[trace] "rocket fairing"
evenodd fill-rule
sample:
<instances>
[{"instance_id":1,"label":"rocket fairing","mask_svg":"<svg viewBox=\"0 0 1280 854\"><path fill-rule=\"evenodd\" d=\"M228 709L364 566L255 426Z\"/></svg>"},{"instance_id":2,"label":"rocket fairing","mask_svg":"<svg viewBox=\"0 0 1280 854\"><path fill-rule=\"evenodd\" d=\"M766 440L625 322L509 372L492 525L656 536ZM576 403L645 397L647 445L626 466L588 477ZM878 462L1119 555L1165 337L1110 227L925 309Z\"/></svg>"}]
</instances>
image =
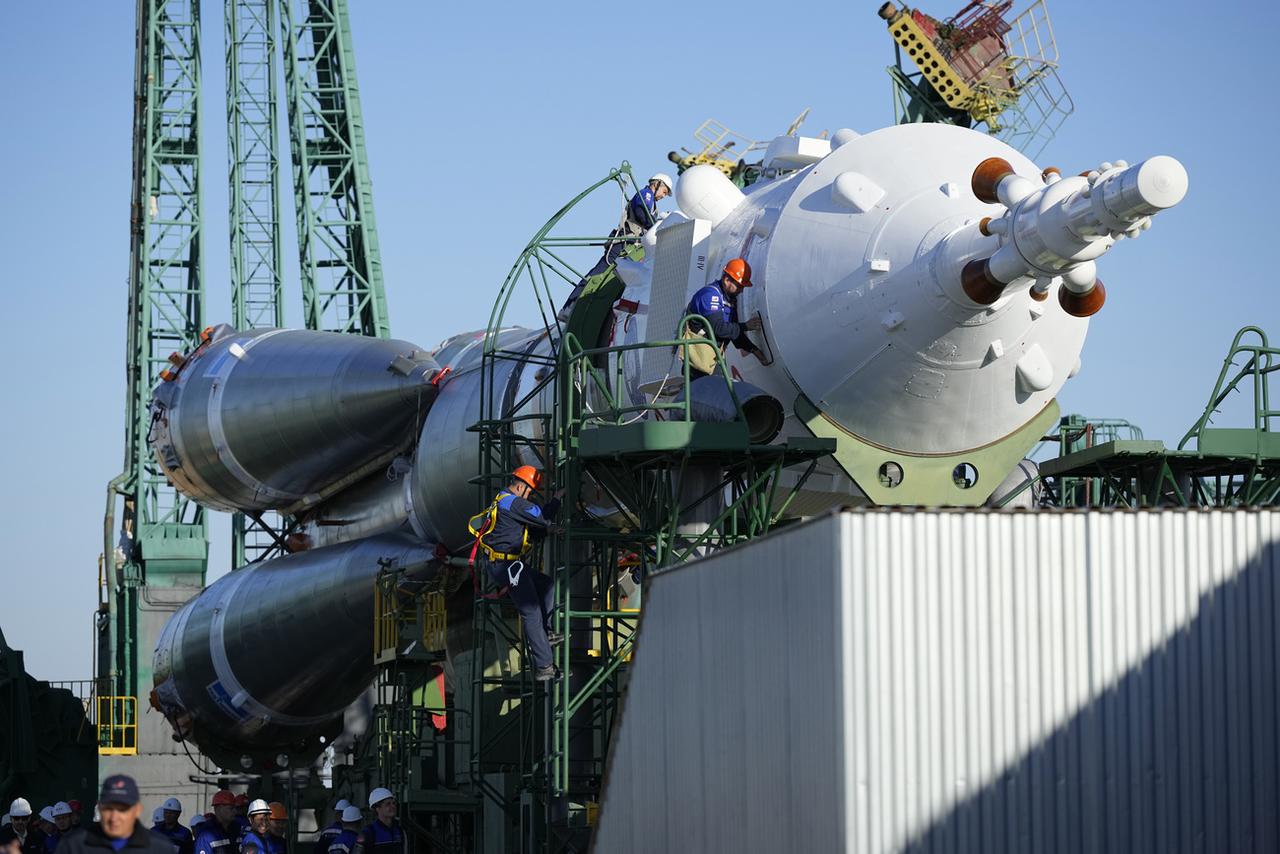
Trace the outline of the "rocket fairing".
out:
<instances>
[{"instance_id":1,"label":"rocket fairing","mask_svg":"<svg viewBox=\"0 0 1280 854\"><path fill-rule=\"evenodd\" d=\"M181 608L164 627L154 654L155 701L181 737L190 739L226 769L243 769L242 756L250 756L253 768L272 769L279 754L309 760L319 748L321 735L330 740L341 730L343 712L366 689L374 677L372 624L374 580L381 568L404 569L407 581L431 581L442 571L433 546L410 534L382 534L353 542L263 561L225 575Z\"/></svg>"},{"instance_id":2,"label":"rocket fairing","mask_svg":"<svg viewBox=\"0 0 1280 854\"><path fill-rule=\"evenodd\" d=\"M208 341L182 362L175 375L160 384L154 393L149 443L164 473L184 495L207 507L225 511L297 510L314 504L382 469L398 454L410 449L437 389L430 382L439 368L427 352L408 342L302 330L271 329L236 332L225 326L215 328Z\"/></svg>"}]
</instances>

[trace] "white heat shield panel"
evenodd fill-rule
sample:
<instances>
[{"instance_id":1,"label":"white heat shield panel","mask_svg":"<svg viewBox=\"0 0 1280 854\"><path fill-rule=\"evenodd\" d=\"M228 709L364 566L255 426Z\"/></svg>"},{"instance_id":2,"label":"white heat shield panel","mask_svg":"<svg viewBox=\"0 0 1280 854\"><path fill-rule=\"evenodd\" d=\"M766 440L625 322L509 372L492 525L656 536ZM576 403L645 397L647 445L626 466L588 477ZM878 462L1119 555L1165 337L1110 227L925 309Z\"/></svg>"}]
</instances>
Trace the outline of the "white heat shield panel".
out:
<instances>
[{"instance_id":1,"label":"white heat shield panel","mask_svg":"<svg viewBox=\"0 0 1280 854\"><path fill-rule=\"evenodd\" d=\"M658 229L645 337L646 342L673 340L687 304L695 291L707 283L707 256L711 226L707 220L693 219ZM666 377L679 372L673 353L669 348L643 349L639 386L648 394L657 393Z\"/></svg>"}]
</instances>

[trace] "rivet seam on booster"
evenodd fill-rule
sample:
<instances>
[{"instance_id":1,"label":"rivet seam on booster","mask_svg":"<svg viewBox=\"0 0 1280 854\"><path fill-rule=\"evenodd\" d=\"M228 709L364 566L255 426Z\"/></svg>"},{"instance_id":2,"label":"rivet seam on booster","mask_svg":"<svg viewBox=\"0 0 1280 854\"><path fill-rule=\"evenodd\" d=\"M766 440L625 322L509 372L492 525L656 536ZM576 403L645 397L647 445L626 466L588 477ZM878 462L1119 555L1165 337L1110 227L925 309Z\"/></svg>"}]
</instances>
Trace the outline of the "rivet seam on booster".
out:
<instances>
[{"instance_id":1,"label":"rivet seam on booster","mask_svg":"<svg viewBox=\"0 0 1280 854\"><path fill-rule=\"evenodd\" d=\"M225 351L220 359L206 370L205 377L213 377L213 388L208 405L208 420L211 439L221 461L227 470L256 496L266 496L274 501L291 502L300 499L303 495L277 490L261 482L249 474L235 457L228 444L222 418L221 401L230 374L248 351L263 341L288 330L276 329L253 338L242 344L243 353L239 358L233 357L229 350Z\"/></svg>"},{"instance_id":2,"label":"rivet seam on booster","mask_svg":"<svg viewBox=\"0 0 1280 854\"><path fill-rule=\"evenodd\" d=\"M214 612L210 628L210 653L216 675L235 706L266 722L302 726L325 722L333 718L332 713L309 717L298 717L281 713L266 706L253 697L236 678L226 654L225 634L225 619L229 602L240 585L250 573L239 572L232 575L214 606Z\"/></svg>"}]
</instances>

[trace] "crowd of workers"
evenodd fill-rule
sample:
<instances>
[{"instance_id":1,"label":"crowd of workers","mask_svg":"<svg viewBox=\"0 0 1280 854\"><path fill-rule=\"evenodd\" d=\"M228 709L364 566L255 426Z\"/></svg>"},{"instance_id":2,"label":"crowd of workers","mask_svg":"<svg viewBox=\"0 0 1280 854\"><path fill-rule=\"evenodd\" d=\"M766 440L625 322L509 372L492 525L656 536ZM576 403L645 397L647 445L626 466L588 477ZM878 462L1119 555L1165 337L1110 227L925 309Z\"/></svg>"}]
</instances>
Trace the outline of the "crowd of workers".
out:
<instances>
[{"instance_id":1,"label":"crowd of workers","mask_svg":"<svg viewBox=\"0 0 1280 854\"><path fill-rule=\"evenodd\" d=\"M77 854L93 850L138 850L170 854L286 854L288 850L288 815L284 805L220 789L211 800L209 813L196 813L186 825L182 824L183 804L172 796L153 812L150 828L143 820L143 808L135 780L125 774L106 777L90 822L84 820L78 800L61 801L34 813L27 798L14 798L0 828L0 854ZM397 817L397 801L389 790L376 787L368 797L369 813L343 799L334 804L332 822L320 830L317 840L300 845L307 854L404 854L408 850Z\"/></svg>"}]
</instances>

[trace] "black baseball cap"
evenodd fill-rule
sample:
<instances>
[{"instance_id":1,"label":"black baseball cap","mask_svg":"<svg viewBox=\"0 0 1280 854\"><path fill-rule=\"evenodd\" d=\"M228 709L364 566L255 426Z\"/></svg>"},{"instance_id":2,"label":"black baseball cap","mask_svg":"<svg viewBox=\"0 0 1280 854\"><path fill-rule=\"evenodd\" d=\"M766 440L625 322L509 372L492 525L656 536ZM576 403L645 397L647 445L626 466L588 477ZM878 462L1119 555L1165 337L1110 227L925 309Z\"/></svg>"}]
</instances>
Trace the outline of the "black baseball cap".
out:
<instances>
[{"instance_id":1,"label":"black baseball cap","mask_svg":"<svg viewBox=\"0 0 1280 854\"><path fill-rule=\"evenodd\" d=\"M99 803L111 803L131 806L138 803L140 799L135 779L127 775L112 775L103 780Z\"/></svg>"}]
</instances>

